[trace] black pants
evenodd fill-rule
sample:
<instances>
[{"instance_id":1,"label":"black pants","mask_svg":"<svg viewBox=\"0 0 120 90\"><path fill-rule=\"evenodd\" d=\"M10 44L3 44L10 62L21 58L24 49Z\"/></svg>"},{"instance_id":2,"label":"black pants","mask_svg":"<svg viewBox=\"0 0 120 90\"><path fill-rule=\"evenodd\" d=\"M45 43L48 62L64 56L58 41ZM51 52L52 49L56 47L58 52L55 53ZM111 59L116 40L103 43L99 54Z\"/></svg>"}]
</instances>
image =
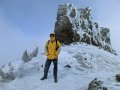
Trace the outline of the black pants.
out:
<instances>
[{"instance_id":1,"label":"black pants","mask_svg":"<svg viewBox=\"0 0 120 90\"><path fill-rule=\"evenodd\" d=\"M44 72L44 76L46 79L48 74L49 68L50 66L53 61L54 67L53 69L54 79L57 79L57 77L58 65L57 66L58 63L58 59L55 59L51 60L47 59L45 65Z\"/></svg>"}]
</instances>

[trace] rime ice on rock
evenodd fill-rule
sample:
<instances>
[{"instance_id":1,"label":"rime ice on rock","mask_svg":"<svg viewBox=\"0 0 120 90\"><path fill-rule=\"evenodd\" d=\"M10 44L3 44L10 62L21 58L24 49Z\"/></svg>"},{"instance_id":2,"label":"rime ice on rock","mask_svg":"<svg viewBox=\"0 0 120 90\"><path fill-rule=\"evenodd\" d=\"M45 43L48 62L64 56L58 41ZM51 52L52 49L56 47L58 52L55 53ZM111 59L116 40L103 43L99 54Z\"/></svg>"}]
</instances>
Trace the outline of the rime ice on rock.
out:
<instances>
[{"instance_id":1,"label":"rime ice on rock","mask_svg":"<svg viewBox=\"0 0 120 90\"><path fill-rule=\"evenodd\" d=\"M57 14L57 18L56 18L57 20L55 24L55 31L54 29L57 39L60 40L63 44L67 45L70 44L74 42L85 42L85 43L94 45L105 50L110 52L114 54L116 54L115 50L112 49L110 38L110 33L109 28L104 27L100 27L98 23L97 22L93 22L91 13L92 11L89 7L78 9L71 4L67 3L68 4L60 5L59 5Z\"/></svg>"}]
</instances>

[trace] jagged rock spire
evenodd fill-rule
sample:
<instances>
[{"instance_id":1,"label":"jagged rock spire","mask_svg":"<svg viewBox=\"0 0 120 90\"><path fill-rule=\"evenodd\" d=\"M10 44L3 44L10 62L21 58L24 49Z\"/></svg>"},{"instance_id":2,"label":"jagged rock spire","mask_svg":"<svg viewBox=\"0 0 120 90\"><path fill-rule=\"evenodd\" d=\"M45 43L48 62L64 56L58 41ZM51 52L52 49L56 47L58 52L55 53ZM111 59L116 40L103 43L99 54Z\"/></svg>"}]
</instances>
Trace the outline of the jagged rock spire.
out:
<instances>
[{"instance_id":1,"label":"jagged rock spire","mask_svg":"<svg viewBox=\"0 0 120 90\"><path fill-rule=\"evenodd\" d=\"M56 36L56 38L62 42L62 43L66 45L70 44L74 42L83 42L89 44L91 44L110 52L116 54L115 50L113 50L111 44L109 28L104 27L100 27L98 23L97 22L93 22L92 17L91 11L92 13L92 11L90 7L89 7L78 9L71 4L67 3L68 4L60 5L59 4L57 15L57 20L55 24L55 31L54 29Z\"/></svg>"}]
</instances>

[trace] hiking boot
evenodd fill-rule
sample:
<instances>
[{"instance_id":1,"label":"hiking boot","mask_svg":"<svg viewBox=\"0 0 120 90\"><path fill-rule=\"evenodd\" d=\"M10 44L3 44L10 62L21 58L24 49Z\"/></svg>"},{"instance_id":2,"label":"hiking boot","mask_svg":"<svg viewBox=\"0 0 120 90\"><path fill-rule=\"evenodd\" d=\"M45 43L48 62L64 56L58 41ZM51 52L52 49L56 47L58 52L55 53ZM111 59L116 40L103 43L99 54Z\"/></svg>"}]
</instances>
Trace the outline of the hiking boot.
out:
<instances>
[{"instance_id":1,"label":"hiking boot","mask_svg":"<svg viewBox=\"0 0 120 90\"><path fill-rule=\"evenodd\" d=\"M54 79L54 82L57 83L59 81L56 79Z\"/></svg>"},{"instance_id":2,"label":"hiking boot","mask_svg":"<svg viewBox=\"0 0 120 90\"><path fill-rule=\"evenodd\" d=\"M43 80L48 78L47 77L43 77L39 80Z\"/></svg>"}]
</instances>

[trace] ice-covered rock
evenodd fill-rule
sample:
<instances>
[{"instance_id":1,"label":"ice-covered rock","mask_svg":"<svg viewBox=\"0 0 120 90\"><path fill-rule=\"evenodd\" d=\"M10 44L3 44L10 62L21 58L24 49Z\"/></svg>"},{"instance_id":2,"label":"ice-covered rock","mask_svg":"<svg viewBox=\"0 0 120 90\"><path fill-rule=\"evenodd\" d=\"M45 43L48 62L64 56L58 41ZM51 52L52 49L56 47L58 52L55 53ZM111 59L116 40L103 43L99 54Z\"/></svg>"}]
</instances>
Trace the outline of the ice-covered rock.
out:
<instances>
[{"instance_id":1,"label":"ice-covered rock","mask_svg":"<svg viewBox=\"0 0 120 90\"><path fill-rule=\"evenodd\" d=\"M94 45L101 48L114 54L116 54L115 49L114 51L111 45L110 35L110 31L109 28L104 27L100 27L98 23L97 22L93 22L92 16L91 12L92 12L91 8L88 7L84 8L78 9L71 4L67 3L68 4L60 5L59 4L57 15L57 20L55 24L55 31L54 29L57 39L60 40L63 44L67 45L70 44L74 42L85 42L85 43Z\"/></svg>"},{"instance_id":2,"label":"ice-covered rock","mask_svg":"<svg viewBox=\"0 0 120 90\"><path fill-rule=\"evenodd\" d=\"M26 49L22 57L22 60L25 62L31 61L33 57L36 57L38 53L38 47L36 47L36 49L29 55Z\"/></svg>"},{"instance_id":3,"label":"ice-covered rock","mask_svg":"<svg viewBox=\"0 0 120 90\"><path fill-rule=\"evenodd\" d=\"M91 80L91 83L89 85L88 90L109 90L107 88L102 86L102 84L103 82L99 80L98 81L96 77L92 82Z\"/></svg>"}]
</instances>

